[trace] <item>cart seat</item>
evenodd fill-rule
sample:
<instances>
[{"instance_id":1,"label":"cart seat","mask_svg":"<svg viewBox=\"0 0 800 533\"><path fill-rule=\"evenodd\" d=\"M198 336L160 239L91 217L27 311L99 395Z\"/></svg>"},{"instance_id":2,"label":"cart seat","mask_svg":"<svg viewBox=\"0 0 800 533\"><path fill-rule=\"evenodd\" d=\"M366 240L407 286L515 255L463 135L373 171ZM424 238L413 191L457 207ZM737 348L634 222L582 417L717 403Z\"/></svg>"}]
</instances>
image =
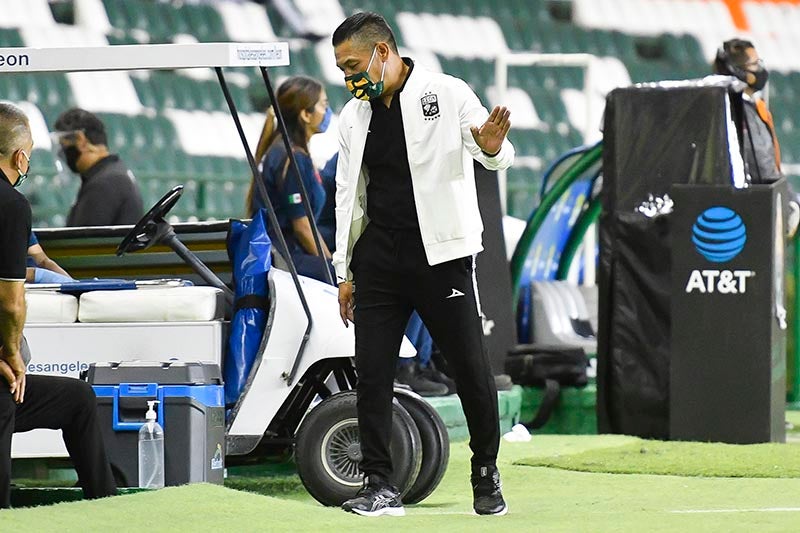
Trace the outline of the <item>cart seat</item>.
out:
<instances>
[{"instance_id":1,"label":"cart seat","mask_svg":"<svg viewBox=\"0 0 800 533\"><path fill-rule=\"evenodd\" d=\"M208 321L223 318L225 307L222 291L213 287L193 286L170 288L150 288L134 290L108 291L94 291L83 293L80 297L78 309L78 320L85 323L146 322L181 322Z\"/></svg>"},{"instance_id":2,"label":"cart seat","mask_svg":"<svg viewBox=\"0 0 800 533\"><path fill-rule=\"evenodd\" d=\"M32 292L28 291L25 296L27 306L26 323L74 323L78 318L78 300L75 296L56 292Z\"/></svg>"}]
</instances>

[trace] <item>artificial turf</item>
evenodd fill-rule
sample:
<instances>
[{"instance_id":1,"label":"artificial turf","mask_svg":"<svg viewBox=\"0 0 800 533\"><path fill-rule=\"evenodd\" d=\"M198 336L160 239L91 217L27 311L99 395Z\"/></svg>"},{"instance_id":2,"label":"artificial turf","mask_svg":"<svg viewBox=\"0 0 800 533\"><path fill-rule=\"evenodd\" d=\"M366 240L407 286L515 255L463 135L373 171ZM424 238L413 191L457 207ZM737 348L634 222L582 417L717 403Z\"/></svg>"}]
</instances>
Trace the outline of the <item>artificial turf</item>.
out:
<instances>
[{"instance_id":1,"label":"artificial turf","mask_svg":"<svg viewBox=\"0 0 800 533\"><path fill-rule=\"evenodd\" d=\"M566 455L560 454L547 457L533 457L520 460L518 464L532 466L553 467L576 471L627 474L648 474L709 477L774 478L800 478L800 444L774 444L736 445L715 443L660 441L636 439L622 446L590 450L582 453Z\"/></svg>"},{"instance_id":2,"label":"artificial turf","mask_svg":"<svg viewBox=\"0 0 800 533\"><path fill-rule=\"evenodd\" d=\"M716 478L588 473L516 464L531 459L587 453L591 450L625 448L638 440L621 436L562 436L536 435L528 443L502 443L499 463L511 513L503 517L472 517L468 477L468 448L465 443L452 444L450 466L438 490L421 504L408 507L405 518L367 519L320 506L305 493L292 475L280 475L278 481L249 476L231 476L226 487L201 484L126 495L104 500L65 503L51 506L0 512L1 530L54 531L199 531L433 531L437 533L475 531L795 531L800 515L800 479ZM236 486L257 492L274 490L279 482L284 491L273 497L231 489Z\"/></svg>"}]
</instances>

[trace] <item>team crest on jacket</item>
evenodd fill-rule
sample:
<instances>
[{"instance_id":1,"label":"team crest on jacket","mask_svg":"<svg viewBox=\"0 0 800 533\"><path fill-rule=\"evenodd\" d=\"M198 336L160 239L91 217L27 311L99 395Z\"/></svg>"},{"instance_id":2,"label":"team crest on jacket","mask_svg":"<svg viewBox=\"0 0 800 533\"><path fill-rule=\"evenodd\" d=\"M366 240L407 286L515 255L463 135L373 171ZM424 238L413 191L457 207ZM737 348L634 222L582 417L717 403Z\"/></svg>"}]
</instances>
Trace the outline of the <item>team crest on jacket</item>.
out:
<instances>
[{"instance_id":1,"label":"team crest on jacket","mask_svg":"<svg viewBox=\"0 0 800 533\"><path fill-rule=\"evenodd\" d=\"M439 117L440 111L437 94L427 93L421 98L422 113L426 120L433 120Z\"/></svg>"}]
</instances>

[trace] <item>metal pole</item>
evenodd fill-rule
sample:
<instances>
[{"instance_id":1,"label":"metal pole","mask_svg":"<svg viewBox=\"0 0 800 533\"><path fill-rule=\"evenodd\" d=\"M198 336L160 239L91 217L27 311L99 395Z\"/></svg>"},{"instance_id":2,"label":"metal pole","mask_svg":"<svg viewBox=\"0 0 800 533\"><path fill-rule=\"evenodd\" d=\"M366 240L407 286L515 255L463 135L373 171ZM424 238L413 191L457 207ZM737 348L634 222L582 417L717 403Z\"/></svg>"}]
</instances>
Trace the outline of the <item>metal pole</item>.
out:
<instances>
[{"instance_id":1,"label":"metal pole","mask_svg":"<svg viewBox=\"0 0 800 533\"><path fill-rule=\"evenodd\" d=\"M227 303L232 307L234 304L234 294L232 290L220 280L218 276L203 263L179 240L171 227L168 232L163 238L163 242L169 246L178 256L191 266L194 271L205 281L216 288L222 290Z\"/></svg>"},{"instance_id":2,"label":"metal pole","mask_svg":"<svg viewBox=\"0 0 800 533\"><path fill-rule=\"evenodd\" d=\"M270 224L276 229L274 233L278 240L280 253L284 255L286 261L307 320L307 326L294 362L292 372L283 376L290 387L293 381L295 372L309 338L313 322L309 306L306 299L294 264L289 253L288 247L278 222L272 205L267 193L265 185L260 177L257 166L243 130L235 104L230 93L221 68L215 67L220 85L233 118L238 132L243 145L257 191L267 208L267 212ZM272 89L268 79L265 80L272 95ZM287 135L283 129L283 135Z\"/></svg>"},{"instance_id":3,"label":"metal pole","mask_svg":"<svg viewBox=\"0 0 800 533\"><path fill-rule=\"evenodd\" d=\"M279 129L281 133L285 148L290 159L301 193L301 199L311 227L316 248L320 258L324 259L319 232L316 223L305 186L302 180L294 153L291 144L287 128L271 84L266 67L260 67L277 120ZM329 269L325 267L326 279L331 285L335 285L333 277Z\"/></svg>"},{"instance_id":4,"label":"metal pole","mask_svg":"<svg viewBox=\"0 0 800 533\"><path fill-rule=\"evenodd\" d=\"M505 105L507 96L508 74L508 66L505 55L500 55L496 58L495 69L495 85L497 93L497 100L499 105ZM501 204L501 211L502 215L507 215L507 168L497 171L499 193Z\"/></svg>"},{"instance_id":5,"label":"metal pole","mask_svg":"<svg viewBox=\"0 0 800 533\"><path fill-rule=\"evenodd\" d=\"M592 72L591 61L588 61L584 66L584 93L586 101L586 107L585 111L586 115L586 122L584 127L583 138L583 143L589 145L592 130L592 126L591 122L593 118L592 97Z\"/></svg>"}]
</instances>

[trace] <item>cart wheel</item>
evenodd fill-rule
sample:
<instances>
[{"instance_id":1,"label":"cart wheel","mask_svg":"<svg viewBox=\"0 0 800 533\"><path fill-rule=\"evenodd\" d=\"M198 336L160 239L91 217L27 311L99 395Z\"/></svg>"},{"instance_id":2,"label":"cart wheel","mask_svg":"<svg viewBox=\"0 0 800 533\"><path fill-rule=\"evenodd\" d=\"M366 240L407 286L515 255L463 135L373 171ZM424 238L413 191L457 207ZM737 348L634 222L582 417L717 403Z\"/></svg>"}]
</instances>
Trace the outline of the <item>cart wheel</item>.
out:
<instances>
[{"instance_id":1,"label":"cart wheel","mask_svg":"<svg viewBox=\"0 0 800 533\"><path fill-rule=\"evenodd\" d=\"M356 394L353 390L335 394L321 402L305 417L296 434L295 443L295 456L299 477L310 494L323 505L338 506L355 495L362 485L363 474L359 466L361 455L356 406ZM415 481L421 465L420 442L421 438L411 415L397 402L393 403L391 450L394 472L391 482L402 490L410 488Z\"/></svg>"},{"instance_id":2,"label":"cart wheel","mask_svg":"<svg viewBox=\"0 0 800 533\"><path fill-rule=\"evenodd\" d=\"M421 439L422 462L419 474L415 482L409 489L403 498L403 502L407 504L419 503L431 494L439 484L447 468L449 460L449 438L445 424L435 409L422 398L413 392L401 389L395 389L395 397L411 416L419 431Z\"/></svg>"}]
</instances>

